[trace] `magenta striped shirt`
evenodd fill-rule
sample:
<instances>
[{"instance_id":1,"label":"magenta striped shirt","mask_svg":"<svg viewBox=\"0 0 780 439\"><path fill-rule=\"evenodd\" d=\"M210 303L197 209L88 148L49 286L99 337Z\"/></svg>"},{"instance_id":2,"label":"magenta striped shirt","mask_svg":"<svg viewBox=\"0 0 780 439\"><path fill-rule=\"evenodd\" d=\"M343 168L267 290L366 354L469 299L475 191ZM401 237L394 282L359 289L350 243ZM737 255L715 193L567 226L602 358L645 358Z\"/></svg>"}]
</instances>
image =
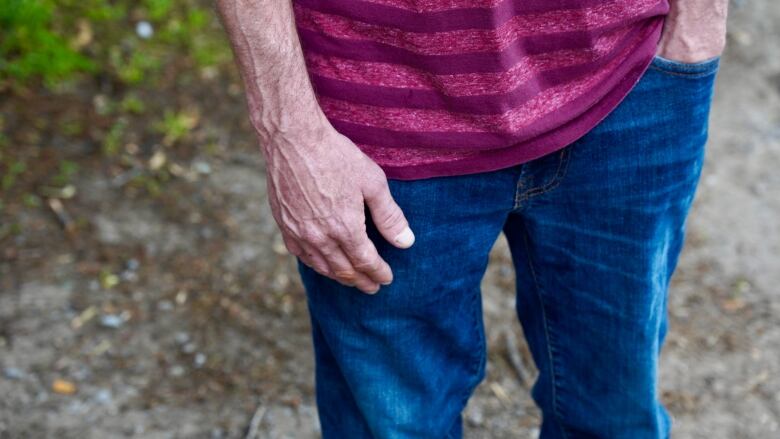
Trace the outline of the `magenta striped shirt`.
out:
<instances>
[{"instance_id":1,"label":"magenta striped shirt","mask_svg":"<svg viewBox=\"0 0 780 439\"><path fill-rule=\"evenodd\" d=\"M668 0L293 0L296 22L308 70L319 104L334 127L354 142L384 169L389 178L412 179L490 171L525 162L562 148L588 132L614 109L640 78L655 54L664 18L669 9Z\"/></svg>"}]
</instances>

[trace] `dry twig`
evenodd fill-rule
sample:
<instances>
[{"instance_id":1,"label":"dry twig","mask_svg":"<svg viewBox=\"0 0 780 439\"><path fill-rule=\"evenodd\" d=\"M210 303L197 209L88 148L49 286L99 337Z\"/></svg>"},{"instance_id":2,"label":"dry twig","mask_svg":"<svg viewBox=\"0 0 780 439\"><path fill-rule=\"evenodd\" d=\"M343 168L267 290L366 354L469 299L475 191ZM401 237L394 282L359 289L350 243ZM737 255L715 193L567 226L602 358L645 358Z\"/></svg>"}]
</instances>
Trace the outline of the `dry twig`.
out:
<instances>
[{"instance_id":1,"label":"dry twig","mask_svg":"<svg viewBox=\"0 0 780 439\"><path fill-rule=\"evenodd\" d=\"M504 337L506 345L506 349L509 362L518 377L522 385L527 388L530 386L531 382L530 376L524 365L520 351L517 344L517 340L513 331L508 327L504 332Z\"/></svg>"},{"instance_id":2,"label":"dry twig","mask_svg":"<svg viewBox=\"0 0 780 439\"><path fill-rule=\"evenodd\" d=\"M258 436L259 429L265 414L266 408L261 403L255 411L250 421L249 427L246 435L244 439L256 439Z\"/></svg>"}]
</instances>

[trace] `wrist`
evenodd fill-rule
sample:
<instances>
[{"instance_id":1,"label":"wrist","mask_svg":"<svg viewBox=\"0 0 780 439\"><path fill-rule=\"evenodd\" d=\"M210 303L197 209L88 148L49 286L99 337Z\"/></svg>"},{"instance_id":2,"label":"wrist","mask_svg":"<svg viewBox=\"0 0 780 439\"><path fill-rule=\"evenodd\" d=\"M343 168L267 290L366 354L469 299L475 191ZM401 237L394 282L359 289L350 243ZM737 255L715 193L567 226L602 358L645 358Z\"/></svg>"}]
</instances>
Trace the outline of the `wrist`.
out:
<instances>
[{"instance_id":1,"label":"wrist","mask_svg":"<svg viewBox=\"0 0 780 439\"><path fill-rule=\"evenodd\" d=\"M718 56L722 54L726 44L725 29L711 29L706 32L695 32L689 27L677 26L671 25L674 26L664 30L664 33L658 45L657 54L665 58L677 61L691 63L703 61Z\"/></svg>"},{"instance_id":2,"label":"wrist","mask_svg":"<svg viewBox=\"0 0 780 439\"><path fill-rule=\"evenodd\" d=\"M658 45L657 54L665 58L677 61L692 63L706 60L721 55L726 45L726 32L727 0L690 0L688 1L671 1L671 10L665 20L663 32Z\"/></svg>"},{"instance_id":3,"label":"wrist","mask_svg":"<svg viewBox=\"0 0 780 439\"><path fill-rule=\"evenodd\" d=\"M308 111L280 111L272 117L254 118L253 123L258 137L264 145L272 145L278 143L308 143L321 140L329 130L333 130L332 126L320 109L318 108Z\"/></svg>"},{"instance_id":4,"label":"wrist","mask_svg":"<svg viewBox=\"0 0 780 439\"><path fill-rule=\"evenodd\" d=\"M290 123L278 124L273 124L257 127L256 131L263 151L267 155L281 149L304 149L310 152L327 141L335 130L321 111L315 111L303 116L291 114L285 117Z\"/></svg>"}]
</instances>

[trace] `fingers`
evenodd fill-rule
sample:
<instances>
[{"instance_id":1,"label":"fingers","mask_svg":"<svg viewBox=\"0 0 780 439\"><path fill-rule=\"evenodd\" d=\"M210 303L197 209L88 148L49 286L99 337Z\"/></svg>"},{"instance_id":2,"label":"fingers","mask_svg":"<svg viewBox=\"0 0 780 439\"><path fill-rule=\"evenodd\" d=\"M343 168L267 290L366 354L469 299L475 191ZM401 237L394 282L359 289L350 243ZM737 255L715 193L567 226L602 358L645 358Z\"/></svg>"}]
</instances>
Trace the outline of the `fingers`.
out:
<instances>
[{"instance_id":1,"label":"fingers","mask_svg":"<svg viewBox=\"0 0 780 439\"><path fill-rule=\"evenodd\" d=\"M303 244L297 244L301 251L297 256L299 257L304 264L310 267L320 274L329 277L331 277L330 267L324 257L316 248Z\"/></svg>"},{"instance_id":2,"label":"fingers","mask_svg":"<svg viewBox=\"0 0 780 439\"><path fill-rule=\"evenodd\" d=\"M298 256L305 264L313 269L320 274L335 280L345 285L355 287L368 294L375 294L380 288L379 282L374 280L365 273L355 268L344 252L334 240L332 242L315 247L314 245L303 242L299 242L295 244L301 248L302 252Z\"/></svg>"},{"instance_id":3,"label":"fingers","mask_svg":"<svg viewBox=\"0 0 780 439\"><path fill-rule=\"evenodd\" d=\"M361 233L353 235L341 242L341 246L353 267L359 272L363 273L374 282L383 285L387 285L391 283L393 279L391 268L380 256L376 248L363 230Z\"/></svg>"},{"instance_id":4,"label":"fingers","mask_svg":"<svg viewBox=\"0 0 780 439\"><path fill-rule=\"evenodd\" d=\"M366 293L373 294L377 292L380 286L378 282L374 280L366 273L355 267L343 250L338 245L323 251L326 259L329 262L333 278L343 284L356 287Z\"/></svg>"},{"instance_id":5,"label":"fingers","mask_svg":"<svg viewBox=\"0 0 780 439\"><path fill-rule=\"evenodd\" d=\"M415 241L415 237L401 209L393 199L385 178L380 178L364 191L364 195L365 201L369 208L373 220L378 230L386 240L395 246L403 249L411 247Z\"/></svg>"}]
</instances>

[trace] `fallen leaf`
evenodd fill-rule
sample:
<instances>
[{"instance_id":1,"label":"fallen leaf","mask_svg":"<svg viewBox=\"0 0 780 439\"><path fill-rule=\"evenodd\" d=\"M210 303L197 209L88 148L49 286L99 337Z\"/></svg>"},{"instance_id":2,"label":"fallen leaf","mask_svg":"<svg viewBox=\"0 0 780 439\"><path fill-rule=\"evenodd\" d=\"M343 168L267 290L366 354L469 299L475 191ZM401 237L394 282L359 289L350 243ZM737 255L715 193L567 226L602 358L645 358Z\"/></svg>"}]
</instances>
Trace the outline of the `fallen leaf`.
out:
<instances>
[{"instance_id":1,"label":"fallen leaf","mask_svg":"<svg viewBox=\"0 0 780 439\"><path fill-rule=\"evenodd\" d=\"M70 395L75 394L77 389L76 385L72 382L66 380L60 379L55 379L52 385L52 390L56 393L66 395Z\"/></svg>"}]
</instances>

